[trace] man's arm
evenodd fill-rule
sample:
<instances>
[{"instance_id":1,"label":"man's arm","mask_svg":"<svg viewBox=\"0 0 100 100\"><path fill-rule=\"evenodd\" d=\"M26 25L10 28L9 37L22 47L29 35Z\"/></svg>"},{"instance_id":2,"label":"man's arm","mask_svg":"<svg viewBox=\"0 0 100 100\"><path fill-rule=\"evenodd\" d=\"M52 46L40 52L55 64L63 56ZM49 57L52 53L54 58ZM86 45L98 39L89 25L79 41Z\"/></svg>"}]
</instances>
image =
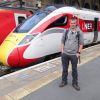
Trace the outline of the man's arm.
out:
<instances>
[{"instance_id":1,"label":"man's arm","mask_svg":"<svg viewBox=\"0 0 100 100\"><path fill-rule=\"evenodd\" d=\"M79 58L83 48L84 43L83 34L80 30L79 41L79 48L77 52L77 57Z\"/></svg>"},{"instance_id":2,"label":"man's arm","mask_svg":"<svg viewBox=\"0 0 100 100\"><path fill-rule=\"evenodd\" d=\"M61 43L61 53L63 53L64 49L64 45L65 44Z\"/></svg>"},{"instance_id":3,"label":"man's arm","mask_svg":"<svg viewBox=\"0 0 100 100\"><path fill-rule=\"evenodd\" d=\"M83 48L84 42L83 34L80 30L79 41L79 48L78 52L80 52L81 53Z\"/></svg>"},{"instance_id":4,"label":"man's arm","mask_svg":"<svg viewBox=\"0 0 100 100\"><path fill-rule=\"evenodd\" d=\"M65 42L64 44L65 40L65 34L64 32L61 40L61 52L62 54L64 50L64 46Z\"/></svg>"},{"instance_id":5,"label":"man's arm","mask_svg":"<svg viewBox=\"0 0 100 100\"><path fill-rule=\"evenodd\" d=\"M77 53L77 57L79 61L79 65L81 62L81 60L80 55L82 51L83 47L83 45L82 43L79 47L79 49Z\"/></svg>"},{"instance_id":6,"label":"man's arm","mask_svg":"<svg viewBox=\"0 0 100 100\"><path fill-rule=\"evenodd\" d=\"M78 52L81 53L83 48L83 44L80 44Z\"/></svg>"},{"instance_id":7,"label":"man's arm","mask_svg":"<svg viewBox=\"0 0 100 100\"><path fill-rule=\"evenodd\" d=\"M64 49L65 43L67 36L69 30L67 28L63 34L61 41L61 53L63 53Z\"/></svg>"}]
</instances>

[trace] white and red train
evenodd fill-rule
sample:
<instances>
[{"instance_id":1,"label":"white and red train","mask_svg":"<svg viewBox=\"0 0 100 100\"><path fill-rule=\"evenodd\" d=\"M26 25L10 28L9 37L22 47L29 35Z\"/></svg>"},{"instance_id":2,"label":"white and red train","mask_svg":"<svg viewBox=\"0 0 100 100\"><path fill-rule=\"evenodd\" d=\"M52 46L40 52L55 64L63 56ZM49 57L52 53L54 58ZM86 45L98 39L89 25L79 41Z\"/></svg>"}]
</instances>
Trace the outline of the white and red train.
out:
<instances>
[{"instance_id":1,"label":"white and red train","mask_svg":"<svg viewBox=\"0 0 100 100\"><path fill-rule=\"evenodd\" d=\"M0 61L1 63L10 67L24 67L34 62L36 62L40 59L49 55L54 54L60 52L60 47L62 34L65 32L65 29L69 28L69 21L72 16L76 16L78 19L79 27L82 32L83 32L84 36L84 45L92 44L92 43L100 41L100 14L99 12L83 9L77 9L73 7L64 7L57 9L49 14L47 11L44 11L36 13L36 14L27 20L21 25L16 28L5 40L0 47Z\"/></svg>"},{"instance_id":2,"label":"white and red train","mask_svg":"<svg viewBox=\"0 0 100 100\"><path fill-rule=\"evenodd\" d=\"M0 27L0 44L4 41L8 34L19 24L25 19L29 16L32 15L29 11L22 10L18 9L9 8L9 9L5 7L5 8L0 7L0 24L1 22Z\"/></svg>"}]
</instances>

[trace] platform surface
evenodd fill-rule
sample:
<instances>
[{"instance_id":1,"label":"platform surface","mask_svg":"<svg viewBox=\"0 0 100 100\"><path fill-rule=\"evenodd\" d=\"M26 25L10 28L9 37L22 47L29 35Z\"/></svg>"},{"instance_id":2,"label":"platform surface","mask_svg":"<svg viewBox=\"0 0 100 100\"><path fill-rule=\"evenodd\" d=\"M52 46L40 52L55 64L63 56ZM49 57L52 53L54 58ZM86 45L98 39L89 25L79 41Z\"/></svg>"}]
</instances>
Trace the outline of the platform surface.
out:
<instances>
[{"instance_id":1,"label":"platform surface","mask_svg":"<svg viewBox=\"0 0 100 100\"><path fill-rule=\"evenodd\" d=\"M79 67L81 68L78 69L79 75L79 82L81 89L82 90L78 91L74 90L74 89L71 85L71 73L69 73L69 80L68 85L62 88L59 88L58 86L61 80L61 78L59 78L57 79L45 86L30 94L22 99L20 100L100 100L100 56L95 59Z\"/></svg>"},{"instance_id":2,"label":"platform surface","mask_svg":"<svg viewBox=\"0 0 100 100\"><path fill-rule=\"evenodd\" d=\"M98 85L100 84L99 77L100 76L99 69L100 63L99 65L100 57L100 44L84 49L81 55L81 64L78 64L79 76L79 82L81 89L81 90L79 93L72 88L71 83L71 74L69 74L69 85L64 88L60 89L58 86L61 81L61 75L62 71L61 58L59 57L55 59L33 66L26 68L2 77L0 77L0 100L25 100L33 100L34 97L34 100L44 100L42 99L49 100L57 100L55 99L62 100L66 100L67 97L72 98L67 100L73 100L73 98L75 98L78 100L82 100L83 99L79 99L85 97L84 98L84 100L100 100L99 97L100 92L100 88ZM71 73L71 65L69 68L69 73ZM78 99L77 99L77 97L80 98ZM72 94L73 96L70 95ZM40 98L42 97L43 99ZM92 98L93 96L93 99ZM96 98L98 99L95 99Z\"/></svg>"}]
</instances>

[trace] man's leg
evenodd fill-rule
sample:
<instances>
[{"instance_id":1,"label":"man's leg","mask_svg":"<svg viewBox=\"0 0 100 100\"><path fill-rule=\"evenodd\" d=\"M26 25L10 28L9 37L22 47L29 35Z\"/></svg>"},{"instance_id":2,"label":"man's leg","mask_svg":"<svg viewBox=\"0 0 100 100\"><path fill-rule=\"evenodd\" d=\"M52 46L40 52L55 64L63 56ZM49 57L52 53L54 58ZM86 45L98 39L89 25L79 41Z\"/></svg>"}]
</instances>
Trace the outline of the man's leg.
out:
<instances>
[{"instance_id":1,"label":"man's leg","mask_svg":"<svg viewBox=\"0 0 100 100\"><path fill-rule=\"evenodd\" d=\"M72 75L73 79L72 82L77 84L78 80L78 76L77 67L78 59L76 55L71 55L70 58L72 66Z\"/></svg>"},{"instance_id":2,"label":"man's leg","mask_svg":"<svg viewBox=\"0 0 100 100\"><path fill-rule=\"evenodd\" d=\"M72 85L75 89L79 91L80 89L80 87L78 85L78 76L77 67L78 59L76 55L71 55L70 58L72 66L72 74L73 80L72 81Z\"/></svg>"},{"instance_id":3,"label":"man's leg","mask_svg":"<svg viewBox=\"0 0 100 100\"><path fill-rule=\"evenodd\" d=\"M60 87L62 87L67 84L67 80L68 72L69 60L69 59L68 55L67 55L63 53L61 57L63 70L62 73L62 83L61 81Z\"/></svg>"}]
</instances>

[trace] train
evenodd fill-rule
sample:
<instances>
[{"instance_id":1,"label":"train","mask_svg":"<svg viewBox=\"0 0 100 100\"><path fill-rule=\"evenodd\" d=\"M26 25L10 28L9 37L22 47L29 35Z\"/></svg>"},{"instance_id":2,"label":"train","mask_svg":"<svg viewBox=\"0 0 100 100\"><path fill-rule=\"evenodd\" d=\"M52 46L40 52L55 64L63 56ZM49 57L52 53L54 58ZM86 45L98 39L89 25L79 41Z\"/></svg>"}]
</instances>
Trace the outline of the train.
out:
<instances>
[{"instance_id":1,"label":"train","mask_svg":"<svg viewBox=\"0 0 100 100\"><path fill-rule=\"evenodd\" d=\"M1 22L0 27L0 44L2 44L2 43L9 34L17 25L21 24L23 20L24 20L28 17L32 15L29 11L27 11L19 9L8 8L4 7L0 7L0 24Z\"/></svg>"},{"instance_id":2,"label":"train","mask_svg":"<svg viewBox=\"0 0 100 100\"><path fill-rule=\"evenodd\" d=\"M69 25L70 20L73 16L77 17L79 26L79 28L82 32L84 37L84 45L88 45L94 43L100 42L100 13L96 11L86 9L82 8L78 8L66 6L67 7L63 7L53 10L55 11L50 12L49 10L45 11L47 10L37 12L37 13L28 19L22 24L15 28L16 29L12 32L10 34L4 41L0 47L0 63L7 66L11 68L16 68L14 67L20 68L20 67L22 68L30 65L30 64L38 62L40 59L44 58L44 59L50 55L60 52L60 47L62 34L70 27L70 23Z\"/></svg>"}]
</instances>

